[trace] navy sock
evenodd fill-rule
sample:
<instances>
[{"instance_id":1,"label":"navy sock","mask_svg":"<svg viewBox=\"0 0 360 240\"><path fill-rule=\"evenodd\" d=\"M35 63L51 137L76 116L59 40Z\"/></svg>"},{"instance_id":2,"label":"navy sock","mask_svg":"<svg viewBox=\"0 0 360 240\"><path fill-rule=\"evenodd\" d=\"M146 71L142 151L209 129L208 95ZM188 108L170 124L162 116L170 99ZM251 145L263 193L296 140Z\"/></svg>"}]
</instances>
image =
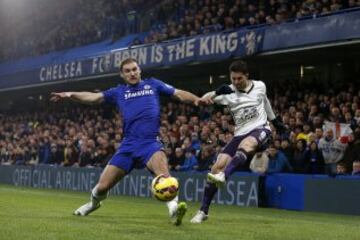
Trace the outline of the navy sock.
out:
<instances>
[{"instance_id":1,"label":"navy sock","mask_svg":"<svg viewBox=\"0 0 360 240\"><path fill-rule=\"evenodd\" d=\"M207 183L205 187L204 194L201 207L200 210L204 212L206 214L208 214L209 208L212 200L216 193L218 189L215 184L208 182Z\"/></svg>"},{"instance_id":2,"label":"navy sock","mask_svg":"<svg viewBox=\"0 0 360 240\"><path fill-rule=\"evenodd\" d=\"M224 174L225 172L225 178L228 179L236 170L239 166L246 163L247 157L247 156L244 150L241 149L237 151L235 155L231 161L227 166L225 169Z\"/></svg>"}]
</instances>

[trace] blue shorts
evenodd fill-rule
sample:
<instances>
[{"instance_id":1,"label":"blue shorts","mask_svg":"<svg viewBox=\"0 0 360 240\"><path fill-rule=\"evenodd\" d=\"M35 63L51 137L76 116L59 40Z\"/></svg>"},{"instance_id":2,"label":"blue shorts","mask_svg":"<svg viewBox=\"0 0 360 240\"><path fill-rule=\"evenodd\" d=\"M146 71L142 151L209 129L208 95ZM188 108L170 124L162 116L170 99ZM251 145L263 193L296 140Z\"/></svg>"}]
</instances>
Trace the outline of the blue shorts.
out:
<instances>
[{"instance_id":1,"label":"blue shorts","mask_svg":"<svg viewBox=\"0 0 360 240\"><path fill-rule=\"evenodd\" d=\"M163 150L163 146L161 142L151 139L152 140L134 139L124 139L115 154L113 155L108 164L113 165L124 170L127 174L134 168L144 168L149 160L151 159L152 155L158 151Z\"/></svg>"}]
</instances>

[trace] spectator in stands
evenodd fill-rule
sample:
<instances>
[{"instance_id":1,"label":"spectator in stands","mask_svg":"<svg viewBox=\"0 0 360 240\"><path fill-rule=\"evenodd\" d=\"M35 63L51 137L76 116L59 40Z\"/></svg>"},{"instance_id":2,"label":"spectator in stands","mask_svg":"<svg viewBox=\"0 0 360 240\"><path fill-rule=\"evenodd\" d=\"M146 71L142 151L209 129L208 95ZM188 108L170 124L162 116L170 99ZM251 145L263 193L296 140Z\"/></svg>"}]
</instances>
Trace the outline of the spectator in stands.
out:
<instances>
[{"instance_id":1,"label":"spectator in stands","mask_svg":"<svg viewBox=\"0 0 360 240\"><path fill-rule=\"evenodd\" d=\"M288 160L289 160L293 159L294 151L293 147L290 144L289 139L286 139L286 138L281 141L281 145L280 150L284 153Z\"/></svg>"},{"instance_id":2,"label":"spectator in stands","mask_svg":"<svg viewBox=\"0 0 360 240\"><path fill-rule=\"evenodd\" d=\"M346 165L342 162L338 162L336 166L336 174L337 176L341 175L345 175L347 174L347 170Z\"/></svg>"},{"instance_id":3,"label":"spectator in stands","mask_svg":"<svg viewBox=\"0 0 360 240\"><path fill-rule=\"evenodd\" d=\"M170 170L176 170L181 167L180 166L184 164L185 157L184 152L182 148L179 147L175 149L175 152L174 157L169 159L169 166Z\"/></svg>"},{"instance_id":4,"label":"spectator in stands","mask_svg":"<svg viewBox=\"0 0 360 240\"><path fill-rule=\"evenodd\" d=\"M210 147L202 146L201 150L199 154L197 164L197 165L193 167L198 171L209 171L213 163L215 156L215 155L211 153Z\"/></svg>"},{"instance_id":5,"label":"spectator in stands","mask_svg":"<svg viewBox=\"0 0 360 240\"><path fill-rule=\"evenodd\" d=\"M296 145L294 149L294 152L293 157L290 161L291 165L292 166L295 173L305 173L306 167L306 145L306 141L303 139L299 139L298 141L297 139Z\"/></svg>"},{"instance_id":6,"label":"spectator in stands","mask_svg":"<svg viewBox=\"0 0 360 240\"><path fill-rule=\"evenodd\" d=\"M269 159L268 155L264 150L263 152L259 152L255 154L250 163L250 168L252 172L260 174L264 174L266 173L268 169Z\"/></svg>"},{"instance_id":7,"label":"spectator in stands","mask_svg":"<svg viewBox=\"0 0 360 240\"><path fill-rule=\"evenodd\" d=\"M61 165L64 160L64 153L60 148L59 150L57 144L53 143L51 145L51 151L49 159L49 164Z\"/></svg>"},{"instance_id":8,"label":"spectator in stands","mask_svg":"<svg viewBox=\"0 0 360 240\"><path fill-rule=\"evenodd\" d=\"M277 173L281 172L292 171L293 169L285 155L280 151L281 150L276 149L274 145L270 145L270 146L268 149L269 162L267 171L265 172L268 173Z\"/></svg>"},{"instance_id":9,"label":"spectator in stands","mask_svg":"<svg viewBox=\"0 0 360 240\"><path fill-rule=\"evenodd\" d=\"M318 146L316 142L314 141L310 143L309 148L306 152L305 155L306 173L315 174L322 174L324 170L324 162L322 153L318 148Z\"/></svg>"},{"instance_id":10,"label":"spectator in stands","mask_svg":"<svg viewBox=\"0 0 360 240\"><path fill-rule=\"evenodd\" d=\"M348 145L344 153L342 161L346 164L347 169L351 169L352 167L352 163L357 160L360 155L360 128L357 128L353 133L349 135L348 144Z\"/></svg>"},{"instance_id":11,"label":"spectator in stands","mask_svg":"<svg viewBox=\"0 0 360 240\"><path fill-rule=\"evenodd\" d=\"M189 148L185 150L185 158L183 164L181 165L176 166L175 169L178 171L187 171L194 170L194 167L197 166L198 166L198 162L194 154L194 150Z\"/></svg>"},{"instance_id":12,"label":"spectator in stands","mask_svg":"<svg viewBox=\"0 0 360 240\"><path fill-rule=\"evenodd\" d=\"M336 173L336 163L340 161L343 157L346 146L347 145L340 142L340 141L334 138L334 134L332 129L328 129L327 131L326 129L325 135L321 140L320 138L319 144L318 146L322 153L324 159L325 165L325 169L324 169L326 174L332 175Z\"/></svg>"},{"instance_id":13,"label":"spectator in stands","mask_svg":"<svg viewBox=\"0 0 360 240\"><path fill-rule=\"evenodd\" d=\"M78 166L81 167L90 167L93 162L92 156L91 155L90 150L85 142L81 146L79 155L79 159Z\"/></svg>"},{"instance_id":14,"label":"spectator in stands","mask_svg":"<svg viewBox=\"0 0 360 240\"><path fill-rule=\"evenodd\" d=\"M19 165L25 165L26 160L25 157L25 152L22 148L18 146L19 147L15 148L15 155L14 164Z\"/></svg>"},{"instance_id":15,"label":"spectator in stands","mask_svg":"<svg viewBox=\"0 0 360 240\"><path fill-rule=\"evenodd\" d=\"M360 176L360 160L357 160L353 162L353 166L352 169L353 167L352 174L354 176Z\"/></svg>"},{"instance_id":16,"label":"spectator in stands","mask_svg":"<svg viewBox=\"0 0 360 240\"><path fill-rule=\"evenodd\" d=\"M72 166L76 163L78 162L78 156L77 151L75 147L71 145L67 146L66 146L64 150L64 157L63 166L68 167L68 166Z\"/></svg>"},{"instance_id":17,"label":"spectator in stands","mask_svg":"<svg viewBox=\"0 0 360 240\"><path fill-rule=\"evenodd\" d=\"M302 130L298 135L297 133L296 139L298 140L302 139L305 140L305 143L309 143L309 138L311 134L312 134L311 129L309 124L305 123L303 126Z\"/></svg>"},{"instance_id":18,"label":"spectator in stands","mask_svg":"<svg viewBox=\"0 0 360 240\"><path fill-rule=\"evenodd\" d=\"M201 146L200 147L201 143L199 139L198 134L195 132L194 131L191 135L191 148L195 150L197 154L200 150Z\"/></svg>"},{"instance_id":19,"label":"spectator in stands","mask_svg":"<svg viewBox=\"0 0 360 240\"><path fill-rule=\"evenodd\" d=\"M321 138L323 138L323 132L322 128L316 128L315 131L315 136L316 140L315 140L317 144L318 144Z\"/></svg>"},{"instance_id":20,"label":"spectator in stands","mask_svg":"<svg viewBox=\"0 0 360 240\"><path fill-rule=\"evenodd\" d=\"M42 140L40 140L39 151L39 163L42 164L48 164L50 159L51 149L49 141L47 137L46 137Z\"/></svg>"}]
</instances>

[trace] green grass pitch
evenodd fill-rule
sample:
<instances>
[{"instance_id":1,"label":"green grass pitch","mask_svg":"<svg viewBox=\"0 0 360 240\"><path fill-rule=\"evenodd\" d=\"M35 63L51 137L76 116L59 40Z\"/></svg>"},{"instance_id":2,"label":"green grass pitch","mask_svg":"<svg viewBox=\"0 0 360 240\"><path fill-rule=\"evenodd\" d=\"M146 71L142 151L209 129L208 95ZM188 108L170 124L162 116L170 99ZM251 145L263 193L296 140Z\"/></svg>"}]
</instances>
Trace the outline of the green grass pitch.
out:
<instances>
[{"instance_id":1,"label":"green grass pitch","mask_svg":"<svg viewBox=\"0 0 360 240\"><path fill-rule=\"evenodd\" d=\"M199 203L188 203L189 209L182 225L178 227L171 225L167 216L167 209L164 204L153 199L149 199L120 196L113 196L106 200L100 209L87 217L72 216L72 211L89 199L89 193L84 193L50 190L45 190L15 187L6 185L0 185L0 240L41 239L73 239L80 240L99 239L138 240L143 239L158 240L162 239L166 240L207 239L216 240L229 239L233 240L244 239L274 240L285 239L328 240L339 239L343 240L360 239L360 216L350 216L330 214L310 213L272 209L250 208L243 208L232 206L213 205L209 220L200 225L192 225L189 221L199 206Z\"/></svg>"}]
</instances>

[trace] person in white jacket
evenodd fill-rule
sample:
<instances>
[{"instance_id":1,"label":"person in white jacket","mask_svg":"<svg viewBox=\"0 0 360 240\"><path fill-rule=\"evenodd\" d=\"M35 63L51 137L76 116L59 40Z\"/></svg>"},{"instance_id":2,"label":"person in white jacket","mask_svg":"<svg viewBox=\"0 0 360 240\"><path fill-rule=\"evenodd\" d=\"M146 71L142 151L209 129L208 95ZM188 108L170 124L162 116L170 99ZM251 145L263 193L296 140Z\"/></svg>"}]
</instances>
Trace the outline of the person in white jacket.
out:
<instances>
[{"instance_id":1,"label":"person in white jacket","mask_svg":"<svg viewBox=\"0 0 360 240\"><path fill-rule=\"evenodd\" d=\"M336 174L336 165L343 157L347 144L341 143L338 139L334 138L334 133L332 129L328 129L325 131L325 135L324 137L320 139L318 147L321 151L324 159L325 165L325 173L331 175Z\"/></svg>"},{"instance_id":2,"label":"person in white jacket","mask_svg":"<svg viewBox=\"0 0 360 240\"><path fill-rule=\"evenodd\" d=\"M264 174L267 170L269 161L269 158L266 152L264 151L262 152L257 152L252 159L250 164L250 168L252 172L260 174Z\"/></svg>"}]
</instances>

